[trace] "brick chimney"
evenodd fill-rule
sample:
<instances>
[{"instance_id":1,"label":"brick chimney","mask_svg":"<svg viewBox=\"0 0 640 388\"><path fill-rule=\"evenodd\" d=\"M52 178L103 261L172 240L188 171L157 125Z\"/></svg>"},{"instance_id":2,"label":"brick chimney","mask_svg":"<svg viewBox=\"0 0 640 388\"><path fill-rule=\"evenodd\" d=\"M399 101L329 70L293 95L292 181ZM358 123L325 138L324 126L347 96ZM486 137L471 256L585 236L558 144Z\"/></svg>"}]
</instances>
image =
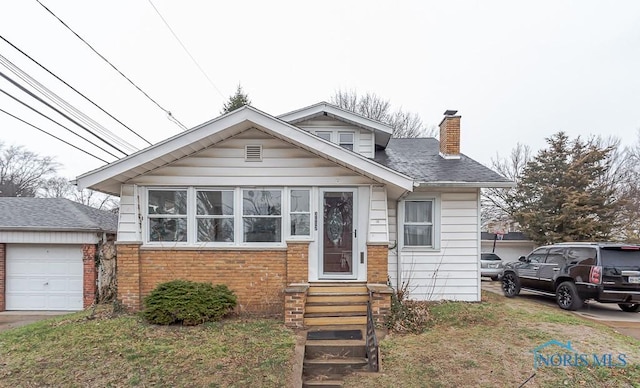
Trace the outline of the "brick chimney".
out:
<instances>
[{"instance_id":1,"label":"brick chimney","mask_svg":"<svg viewBox=\"0 0 640 388\"><path fill-rule=\"evenodd\" d=\"M457 110L448 110L444 112L445 116L440 124L440 155L446 159L460 159L460 122L461 116L456 114Z\"/></svg>"}]
</instances>

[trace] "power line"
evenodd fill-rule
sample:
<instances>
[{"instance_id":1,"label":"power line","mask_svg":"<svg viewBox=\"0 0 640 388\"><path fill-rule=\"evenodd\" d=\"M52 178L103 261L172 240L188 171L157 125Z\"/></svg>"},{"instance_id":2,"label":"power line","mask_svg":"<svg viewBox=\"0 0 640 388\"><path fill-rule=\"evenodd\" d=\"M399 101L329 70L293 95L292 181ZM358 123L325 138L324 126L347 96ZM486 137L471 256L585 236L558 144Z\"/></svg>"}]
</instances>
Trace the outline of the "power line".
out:
<instances>
[{"instance_id":1,"label":"power line","mask_svg":"<svg viewBox=\"0 0 640 388\"><path fill-rule=\"evenodd\" d=\"M107 164L109 163L105 160L86 151L48 132L22 119L8 112L1 108L0 107L0 111L11 117L23 123L32 127L37 130L46 134L80 151L101 161Z\"/></svg>"},{"instance_id":2,"label":"power line","mask_svg":"<svg viewBox=\"0 0 640 388\"><path fill-rule=\"evenodd\" d=\"M101 137L92 132L87 128L78 122L47 102L6 75L0 71L0 77L5 79L24 92L30 95L31 97L36 99L40 102L56 112L95 137L119 152L126 156L129 155Z\"/></svg>"},{"instance_id":3,"label":"power line","mask_svg":"<svg viewBox=\"0 0 640 388\"><path fill-rule=\"evenodd\" d=\"M106 58L95 49L85 40L72 29L62 20L39 0L36 0L43 8L53 16L64 26L71 32L91 49L91 50L108 64L123 77L151 101L159 108L164 111L169 119L178 125L184 130L188 129L178 119L173 116L171 112L163 107L156 101L152 98L114 65Z\"/></svg>"},{"instance_id":4,"label":"power line","mask_svg":"<svg viewBox=\"0 0 640 388\"><path fill-rule=\"evenodd\" d=\"M8 69L15 75L42 94L52 102L94 130L100 133L112 141L121 145L134 152L138 150L136 147L125 141L114 134L109 130L82 112L46 87L10 61L0 53L0 63Z\"/></svg>"},{"instance_id":5,"label":"power line","mask_svg":"<svg viewBox=\"0 0 640 388\"><path fill-rule=\"evenodd\" d=\"M200 71L205 77L209 81L210 85L218 92L223 99L226 98L206 73L200 65L186 47L174 31L169 24L156 7L151 0L148 1L155 11L178 42Z\"/></svg>"},{"instance_id":6,"label":"power line","mask_svg":"<svg viewBox=\"0 0 640 388\"><path fill-rule=\"evenodd\" d=\"M65 129L74 135L78 137L103 151L117 159L120 159L116 155L106 150L98 145L94 143L90 140L75 132L51 118L17 98L0 88L0 92L26 107L36 113L52 122Z\"/></svg>"},{"instance_id":7,"label":"power line","mask_svg":"<svg viewBox=\"0 0 640 388\"><path fill-rule=\"evenodd\" d=\"M124 127L134 134L139 138L144 141L149 145L153 144L150 142L128 126L115 117L89 98L72 86L62 79L36 60L12 43L5 38L0 34L0 39L1 39L18 51L51 75L71 89L81 96L110 117Z\"/></svg>"}]
</instances>

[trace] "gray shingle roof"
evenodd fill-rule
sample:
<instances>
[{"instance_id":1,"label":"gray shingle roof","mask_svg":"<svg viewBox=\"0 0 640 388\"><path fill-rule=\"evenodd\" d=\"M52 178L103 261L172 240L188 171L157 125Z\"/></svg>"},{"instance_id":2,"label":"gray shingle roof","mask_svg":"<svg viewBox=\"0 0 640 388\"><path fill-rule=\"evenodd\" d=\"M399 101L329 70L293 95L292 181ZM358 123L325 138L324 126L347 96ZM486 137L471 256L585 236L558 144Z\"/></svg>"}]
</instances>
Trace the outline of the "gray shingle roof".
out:
<instances>
[{"instance_id":1,"label":"gray shingle roof","mask_svg":"<svg viewBox=\"0 0 640 388\"><path fill-rule=\"evenodd\" d=\"M62 198L52 198L0 197L0 230L31 230L54 231L88 231L116 233L118 215L107 211L100 210Z\"/></svg>"},{"instance_id":2,"label":"gray shingle roof","mask_svg":"<svg viewBox=\"0 0 640 388\"><path fill-rule=\"evenodd\" d=\"M376 150L375 161L385 166L409 176L421 183L436 182L492 183L509 183L510 181L487 167L461 153L460 159L445 159L439 155L439 141L434 138L391 138L385 150Z\"/></svg>"}]
</instances>

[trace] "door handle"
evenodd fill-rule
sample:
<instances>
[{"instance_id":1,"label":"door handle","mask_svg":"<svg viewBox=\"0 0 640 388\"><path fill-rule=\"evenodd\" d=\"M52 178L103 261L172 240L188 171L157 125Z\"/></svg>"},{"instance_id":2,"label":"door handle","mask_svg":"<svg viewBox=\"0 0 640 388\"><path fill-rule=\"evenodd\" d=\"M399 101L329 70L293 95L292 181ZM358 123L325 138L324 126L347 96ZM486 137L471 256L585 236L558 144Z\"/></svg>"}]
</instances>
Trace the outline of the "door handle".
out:
<instances>
[{"instance_id":1,"label":"door handle","mask_svg":"<svg viewBox=\"0 0 640 388\"><path fill-rule=\"evenodd\" d=\"M560 271L560 268L556 268L558 267L554 268L553 267L553 271L557 271L555 272Z\"/></svg>"},{"instance_id":2,"label":"door handle","mask_svg":"<svg viewBox=\"0 0 640 388\"><path fill-rule=\"evenodd\" d=\"M536 270L540 268L541 267L533 267L534 270Z\"/></svg>"}]
</instances>

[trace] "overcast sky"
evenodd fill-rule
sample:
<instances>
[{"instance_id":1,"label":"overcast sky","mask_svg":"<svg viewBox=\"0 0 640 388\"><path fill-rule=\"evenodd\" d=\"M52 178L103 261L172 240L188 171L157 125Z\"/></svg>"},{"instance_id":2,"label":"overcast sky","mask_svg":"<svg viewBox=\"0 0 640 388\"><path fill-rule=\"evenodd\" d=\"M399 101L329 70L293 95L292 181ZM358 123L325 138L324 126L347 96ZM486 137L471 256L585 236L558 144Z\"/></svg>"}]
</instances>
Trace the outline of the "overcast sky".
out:
<instances>
[{"instance_id":1,"label":"overcast sky","mask_svg":"<svg viewBox=\"0 0 640 388\"><path fill-rule=\"evenodd\" d=\"M627 145L635 144L640 126L640 1L388 1L289 1L152 1L213 83L200 72L147 1L41 1L188 128L218 116L223 104L240 82L256 108L277 115L328 99L338 89L352 89L361 93L373 92L391 101L393 105L419 114L425 123L436 126L446 109L457 109L462 116L462 152L487 165L497 152L504 156L520 141L536 150L544 146L544 138L562 129L572 135L616 135ZM157 142L182 131L165 114L98 57L34 0L0 2L0 34L150 141ZM0 113L0 139L7 145L20 145L44 155L52 155L62 164L61 175L72 178L104 164ZM80 98L4 42L0 42L0 53L41 83L136 147L145 147L145 143ZM0 107L78 145L83 142L0 94ZM43 111L47 110L0 78L0 88ZM114 159L90 146L81 147L103 158ZM16 77L0 65L0 72Z\"/></svg>"}]
</instances>

